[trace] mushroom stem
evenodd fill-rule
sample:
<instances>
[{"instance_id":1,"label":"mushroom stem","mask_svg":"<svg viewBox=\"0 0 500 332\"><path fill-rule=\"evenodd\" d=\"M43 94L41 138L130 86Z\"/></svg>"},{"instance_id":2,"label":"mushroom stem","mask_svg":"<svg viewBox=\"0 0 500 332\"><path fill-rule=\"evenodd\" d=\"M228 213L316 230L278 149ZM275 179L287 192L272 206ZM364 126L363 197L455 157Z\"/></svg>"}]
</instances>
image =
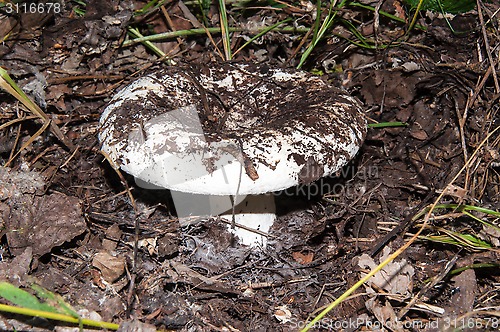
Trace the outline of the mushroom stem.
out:
<instances>
[{"instance_id":1,"label":"mushroom stem","mask_svg":"<svg viewBox=\"0 0 500 332\"><path fill-rule=\"evenodd\" d=\"M268 233L276 218L276 211L274 197L272 194L264 194L260 195L247 195L244 200L237 205L234 210L234 217L235 227L230 229L233 234L237 236L242 244L252 246L265 246L267 242L267 237L261 233ZM223 219L233 220L232 209L230 214L221 215ZM251 230L257 230L262 234L260 234Z\"/></svg>"},{"instance_id":2,"label":"mushroom stem","mask_svg":"<svg viewBox=\"0 0 500 332\"><path fill-rule=\"evenodd\" d=\"M266 246L267 238L261 233L267 233L276 219L274 197L272 194L256 195L240 196L234 208L234 217L235 227L228 226L229 230L238 237L241 244L252 246ZM185 193L176 191L171 191L172 196L179 220L181 225L188 225L194 216L201 217L210 217L219 216L224 219L231 221L233 220L233 203L230 195L205 195ZM257 232L251 230L257 230Z\"/></svg>"}]
</instances>

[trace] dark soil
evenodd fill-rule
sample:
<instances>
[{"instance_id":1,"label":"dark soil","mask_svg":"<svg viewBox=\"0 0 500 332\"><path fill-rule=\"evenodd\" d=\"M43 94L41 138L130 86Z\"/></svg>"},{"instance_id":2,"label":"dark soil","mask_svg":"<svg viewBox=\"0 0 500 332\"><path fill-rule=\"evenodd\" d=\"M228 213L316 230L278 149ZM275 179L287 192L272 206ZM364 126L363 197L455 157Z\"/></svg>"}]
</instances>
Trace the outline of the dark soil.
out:
<instances>
[{"instance_id":1,"label":"dark soil","mask_svg":"<svg viewBox=\"0 0 500 332\"><path fill-rule=\"evenodd\" d=\"M0 278L29 291L33 282L59 295L80 314L118 324L136 319L160 329L190 331L295 331L406 242L425 220L416 214L439 199L438 204L466 204L500 212L500 146L498 102L500 91L497 75L500 42L498 4L484 4L480 14L477 10L445 19L440 15L422 12L417 22L427 30L415 28L405 37L407 26L381 16L378 23L372 12L351 6L339 12L339 17L352 23L366 39L376 38L377 49L357 47L347 41L355 37L339 22L315 49L303 67L357 97L364 105L368 122L405 122L405 126L372 128L356 158L334 176L276 194L279 217L272 230L267 248L249 248L236 244L220 219L198 220L180 227L168 190L147 190L136 186L132 177L115 171L100 152L97 138L99 117L105 105L119 88L148 71L166 66L168 61L204 64L222 59L206 34L173 38L155 43L169 58L163 61L141 44L125 45L127 26L137 26L144 35L198 27L199 6L174 1L145 15L132 15L146 3L126 1L88 1L84 16L75 14L76 2L65 2L56 13L13 13L0 6L0 64L15 81L38 104L65 136L58 138L54 124L30 142L43 124L10 94L0 90L0 221L2 225ZM458 245L420 238L373 279L325 316L316 330L372 331L401 321L392 331L444 330L454 323L469 330L498 330L500 270L498 228L486 226L480 220L498 225L498 217L480 210L468 215L458 208L436 209L423 236L469 234L487 243L482 247L463 241ZM237 54L234 60L296 67L303 50L301 31L269 32ZM245 8L230 5L230 26L250 27L268 19L267 26L291 16L299 26L312 26L316 9L307 1L277 10L268 2ZM64 324L37 318L1 314L0 329L7 331L67 331ZM382 9L410 22L399 2L386 1ZM239 32L232 34L232 49L237 50L251 33ZM215 2L207 11L208 23L218 27L218 14ZM219 33L211 36L221 49ZM450 269L469 268L449 274Z\"/></svg>"}]
</instances>

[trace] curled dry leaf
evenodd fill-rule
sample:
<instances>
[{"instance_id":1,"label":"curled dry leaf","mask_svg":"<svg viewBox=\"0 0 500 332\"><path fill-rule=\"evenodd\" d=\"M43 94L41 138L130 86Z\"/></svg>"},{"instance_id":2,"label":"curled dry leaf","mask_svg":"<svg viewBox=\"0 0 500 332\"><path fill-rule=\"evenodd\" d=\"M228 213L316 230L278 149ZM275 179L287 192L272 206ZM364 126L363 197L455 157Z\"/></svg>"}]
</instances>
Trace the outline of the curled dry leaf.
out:
<instances>
[{"instance_id":1,"label":"curled dry leaf","mask_svg":"<svg viewBox=\"0 0 500 332\"><path fill-rule=\"evenodd\" d=\"M276 307L274 314L275 318L281 323L283 324L288 322L291 320L292 314L290 310L288 309L286 305Z\"/></svg>"},{"instance_id":2,"label":"curled dry leaf","mask_svg":"<svg viewBox=\"0 0 500 332\"><path fill-rule=\"evenodd\" d=\"M94 257L92 261L92 265L101 271L101 275L106 282L111 283L115 282L125 271L125 267L126 261L124 257L120 257L114 256L107 252L98 252Z\"/></svg>"},{"instance_id":3,"label":"curled dry leaf","mask_svg":"<svg viewBox=\"0 0 500 332\"><path fill-rule=\"evenodd\" d=\"M293 252L292 255L293 259L300 264L308 264L312 262L314 255L315 254L311 252L305 253L300 252L296 251L298 252Z\"/></svg>"},{"instance_id":4,"label":"curled dry leaf","mask_svg":"<svg viewBox=\"0 0 500 332\"><path fill-rule=\"evenodd\" d=\"M389 263L380 271L373 276L368 282L368 284L373 284L391 294L399 294L405 296L410 296L412 289L412 279L414 275L414 268L404 259L397 261L393 261ZM378 264L369 255L364 254L359 257L358 264L361 268L373 270ZM385 246L380 262L384 261L390 255L390 248Z\"/></svg>"},{"instance_id":5,"label":"curled dry leaf","mask_svg":"<svg viewBox=\"0 0 500 332\"><path fill-rule=\"evenodd\" d=\"M404 331L398 324L398 320L395 312L392 306L388 300L383 305L377 297L372 297L366 301L365 305L368 310L373 313L377 320L384 326L390 326L393 331Z\"/></svg>"}]
</instances>

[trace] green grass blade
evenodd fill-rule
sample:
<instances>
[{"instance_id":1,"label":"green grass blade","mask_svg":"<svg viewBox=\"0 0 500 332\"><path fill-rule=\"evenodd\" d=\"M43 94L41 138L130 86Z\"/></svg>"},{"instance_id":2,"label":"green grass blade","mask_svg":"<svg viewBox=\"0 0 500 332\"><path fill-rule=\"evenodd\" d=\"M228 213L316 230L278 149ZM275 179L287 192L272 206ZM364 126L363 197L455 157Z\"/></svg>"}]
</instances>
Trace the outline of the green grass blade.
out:
<instances>
[{"instance_id":1,"label":"green grass blade","mask_svg":"<svg viewBox=\"0 0 500 332\"><path fill-rule=\"evenodd\" d=\"M406 21L402 18L400 18L387 12L380 10L379 13L380 15L388 18L394 21L404 24L406 24ZM348 5L351 6L356 7L372 11L374 12L375 11L375 7L374 7L364 4L356 2L352 2ZM428 30L427 29L426 27L416 24L415 24L414 28L424 31Z\"/></svg>"},{"instance_id":2,"label":"green grass blade","mask_svg":"<svg viewBox=\"0 0 500 332\"><path fill-rule=\"evenodd\" d=\"M95 327L107 329L112 330L118 330L119 326L118 324L113 323L96 321L84 318L80 319L70 316L57 313L50 312L39 310L24 308L2 304L0 304L0 312L5 312L22 315L36 317L40 317L52 320L76 324L81 324L84 326Z\"/></svg>"},{"instance_id":3,"label":"green grass blade","mask_svg":"<svg viewBox=\"0 0 500 332\"><path fill-rule=\"evenodd\" d=\"M435 235L419 236L419 238L434 242L453 245L465 248L465 249L480 250L487 250L492 249L492 245L489 243L480 239L476 236L472 234L464 234L447 230L440 228L439 230L445 233L441 235Z\"/></svg>"},{"instance_id":4,"label":"green grass blade","mask_svg":"<svg viewBox=\"0 0 500 332\"><path fill-rule=\"evenodd\" d=\"M496 231L500 231L500 227L497 226L493 224L483 220L479 218L467 211L463 211L464 214L477 221L488 227L490 227L496 230Z\"/></svg>"},{"instance_id":5,"label":"green grass blade","mask_svg":"<svg viewBox=\"0 0 500 332\"><path fill-rule=\"evenodd\" d=\"M7 282L0 282L0 297L16 305L14 306L10 305L0 304L0 312L6 312L35 317L40 317L63 322L67 322L77 324L81 327L86 326L97 327L112 330L117 330L119 326L118 324L103 322L80 318L78 314L58 295L46 290L39 286L33 284L32 288L36 291L40 298L48 299L48 303L43 303L35 296ZM57 306L53 306L49 303L57 304Z\"/></svg>"},{"instance_id":6,"label":"green grass blade","mask_svg":"<svg viewBox=\"0 0 500 332\"><path fill-rule=\"evenodd\" d=\"M159 49L156 45L149 41L142 41L143 45L145 46L161 58L165 58L165 53ZM134 28L128 28L128 32L131 36L135 38L139 38L144 37L139 31L138 29Z\"/></svg>"},{"instance_id":7,"label":"green grass blade","mask_svg":"<svg viewBox=\"0 0 500 332\"><path fill-rule=\"evenodd\" d=\"M456 205L457 207L461 207L466 211L474 211L484 213L492 216L499 217L500 217L500 212L485 208L481 207L474 206L470 205Z\"/></svg>"},{"instance_id":8,"label":"green grass blade","mask_svg":"<svg viewBox=\"0 0 500 332\"><path fill-rule=\"evenodd\" d=\"M304 53L302 55L297 69L300 69L306 61L318 43L324 36L335 20L336 18L337 10L335 10L335 6L337 2L337 0L331 2L328 14L326 18L321 25L317 33L315 32L311 41ZM349 0L343 0L338 7L343 8Z\"/></svg>"},{"instance_id":9,"label":"green grass blade","mask_svg":"<svg viewBox=\"0 0 500 332\"><path fill-rule=\"evenodd\" d=\"M15 98L21 102L31 113L39 117L44 122L44 126L50 125L50 129L55 136L70 149L72 150L75 148L71 141L67 139L60 129L55 123L51 121L48 115L43 112L41 108L30 99L18 86L11 78L6 70L0 66L0 88L4 90L10 94Z\"/></svg>"},{"instance_id":10,"label":"green grass blade","mask_svg":"<svg viewBox=\"0 0 500 332\"><path fill-rule=\"evenodd\" d=\"M316 5L316 18L313 27L313 33L312 40L314 40L317 38L320 26L321 20L321 0L317 0Z\"/></svg>"},{"instance_id":11,"label":"green grass blade","mask_svg":"<svg viewBox=\"0 0 500 332\"><path fill-rule=\"evenodd\" d=\"M12 79L8 73L4 68L0 67L0 88L2 88L8 92L22 103L35 115L36 115L43 120L47 120L49 117L26 95Z\"/></svg>"},{"instance_id":12,"label":"green grass blade","mask_svg":"<svg viewBox=\"0 0 500 332\"><path fill-rule=\"evenodd\" d=\"M369 43L367 38L361 34L361 33L351 22L347 20L341 19L340 21L344 24L349 31L361 42L357 43L363 48L365 48L372 49L376 46Z\"/></svg>"},{"instance_id":13,"label":"green grass blade","mask_svg":"<svg viewBox=\"0 0 500 332\"><path fill-rule=\"evenodd\" d=\"M148 14L154 10L164 5L168 1L166 0L159 1L157 0L152 0L147 3L141 8L137 10L134 11L134 16L139 16Z\"/></svg>"},{"instance_id":14,"label":"green grass blade","mask_svg":"<svg viewBox=\"0 0 500 332\"><path fill-rule=\"evenodd\" d=\"M374 123L368 124L368 128L378 128L395 127L404 127L408 126L408 123L404 122L383 122L379 123Z\"/></svg>"},{"instance_id":15,"label":"green grass blade","mask_svg":"<svg viewBox=\"0 0 500 332\"><path fill-rule=\"evenodd\" d=\"M206 35L207 31L212 34L221 33L221 27L210 27L208 28L195 28L186 30L182 30L172 31L150 35L133 39L130 39L124 42L122 46L125 47L140 43L147 41L159 41L173 39L179 37L185 37L202 35ZM293 34L298 33L306 33L311 29L307 28L299 28L287 26L282 28L276 29L276 31ZM230 27L228 32L239 32L243 31L252 32L259 32L263 30L268 29L268 27L257 29L245 29L238 27Z\"/></svg>"},{"instance_id":16,"label":"green grass blade","mask_svg":"<svg viewBox=\"0 0 500 332\"><path fill-rule=\"evenodd\" d=\"M227 15L227 11L226 7L225 0L219 0L220 28L221 26L222 37L225 59L229 61L230 60L232 59L231 48L231 44L229 27Z\"/></svg>"},{"instance_id":17,"label":"green grass blade","mask_svg":"<svg viewBox=\"0 0 500 332\"><path fill-rule=\"evenodd\" d=\"M416 7L415 12L413 16L409 26L406 32L406 35L410 35L409 34L416 24L417 19L423 4L424 0L417 0L419 1Z\"/></svg>"},{"instance_id":18,"label":"green grass blade","mask_svg":"<svg viewBox=\"0 0 500 332\"><path fill-rule=\"evenodd\" d=\"M47 304L49 304L56 309L58 313L69 315L78 318L80 317L76 311L68 304L62 299L62 297L57 294L53 293L48 290L43 288L38 285L34 284L30 286L37 294L37 298L44 299Z\"/></svg>"},{"instance_id":19,"label":"green grass blade","mask_svg":"<svg viewBox=\"0 0 500 332\"><path fill-rule=\"evenodd\" d=\"M403 2L405 3L413 9L419 5L419 2L422 2L422 10L428 10L445 14L447 13L454 14L464 13L474 9L476 6L476 0L404 0Z\"/></svg>"},{"instance_id":20,"label":"green grass blade","mask_svg":"<svg viewBox=\"0 0 500 332\"><path fill-rule=\"evenodd\" d=\"M450 271L449 275L456 275L461 273L466 270L471 269L493 268L499 268L500 266L500 264L498 263L477 263L475 264L467 265L463 267L458 268L451 271Z\"/></svg>"},{"instance_id":21,"label":"green grass blade","mask_svg":"<svg viewBox=\"0 0 500 332\"><path fill-rule=\"evenodd\" d=\"M35 296L9 283L5 282L0 282L0 297L1 297L16 305L21 307L35 310L39 310L49 312L57 313L57 309L45 303L41 303Z\"/></svg>"}]
</instances>

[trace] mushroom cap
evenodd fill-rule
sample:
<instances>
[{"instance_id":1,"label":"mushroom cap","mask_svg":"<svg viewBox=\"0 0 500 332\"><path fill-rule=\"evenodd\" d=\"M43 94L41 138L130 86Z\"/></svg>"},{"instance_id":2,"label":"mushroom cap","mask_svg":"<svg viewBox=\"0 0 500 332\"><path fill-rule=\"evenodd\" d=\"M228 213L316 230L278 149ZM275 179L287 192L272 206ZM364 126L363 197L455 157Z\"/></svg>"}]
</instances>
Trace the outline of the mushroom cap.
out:
<instances>
[{"instance_id":1,"label":"mushroom cap","mask_svg":"<svg viewBox=\"0 0 500 332\"><path fill-rule=\"evenodd\" d=\"M306 184L337 171L354 157L365 138L367 126L360 103L347 93L306 72L255 64L226 62L199 66L168 67L151 73L132 82L113 97L101 116L99 136L102 148L121 169L139 179L153 185L182 192L215 195L257 194L281 190L300 184Z\"/></svg>"}]
</instances>

